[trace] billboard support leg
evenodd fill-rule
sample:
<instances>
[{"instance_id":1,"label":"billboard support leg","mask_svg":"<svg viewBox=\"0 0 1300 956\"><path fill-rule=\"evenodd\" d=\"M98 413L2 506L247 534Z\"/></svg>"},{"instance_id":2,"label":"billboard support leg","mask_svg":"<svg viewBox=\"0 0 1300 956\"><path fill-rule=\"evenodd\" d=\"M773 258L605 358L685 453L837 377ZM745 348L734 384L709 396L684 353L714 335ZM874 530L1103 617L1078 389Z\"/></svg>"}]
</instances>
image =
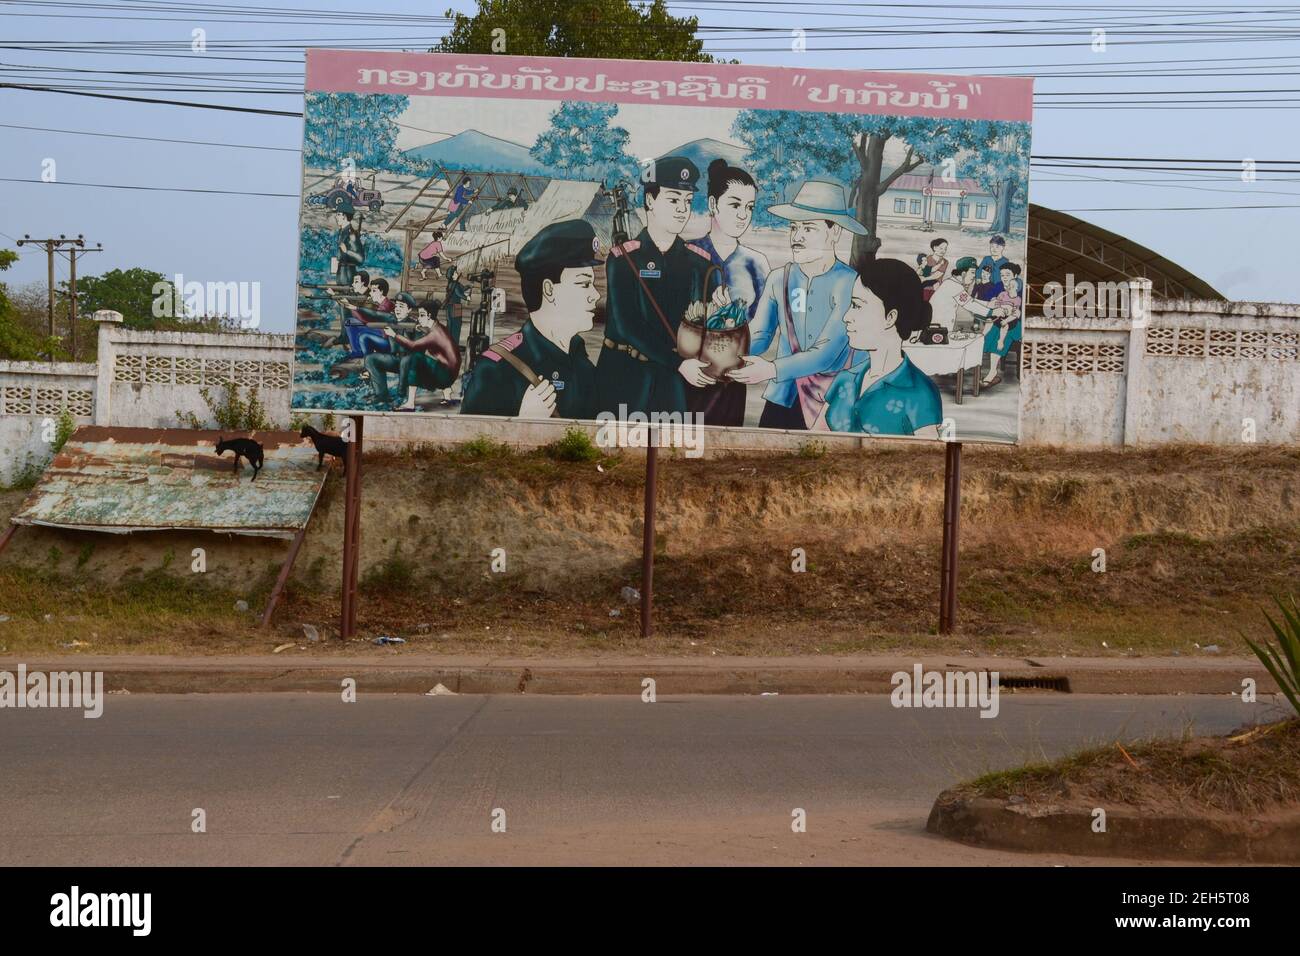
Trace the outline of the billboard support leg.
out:
<instances>
[{"instance_id":1,"label":"billboard support leg","mask_svg":"<svg viewBox=\"0 0 1300 956\"><path fill-rule=\"evenodd\" d=\"M945 472L939 630L939 634L952 634L955 628L956 598L960 504L961 456L962 446L960 442L947 442L945 449Z\"/></svg>"},{"instance_id":2,"label":"billboard support leg","mask_svg":"<svg viewBox=\"0 0 1300 956\"><path fill-rule=\"evenodd\" d=\"M0 536L0 552L3 551L17 531L18 525L14 524L10 524Z\"/></svg>"},{"instance_id":3,"label":"billboard support leg","mask_svg":"<svg viewBox=\"0 0 1300 956\"><path fill-rule=\"evenodd\" d=\"M340 622L340 639L347 640L356 633L356 592L359 544L361 470L364 417L360 416L350 416L354 431L352 440L346 443L346 474L344 494L344 527L342 592Z\"/></svg>"},{"instance_id":4,"label":"billboard support leg","mask_svg":"<svg viewBox=\"0 0 1300 956\"><path fill-rule=\"evenodd\" d=\"M648 444L646 455L645 491L643 523L643 539L640 626L640 634L642 638L650 638L653 628L652 616L653 570L655 535L655 517L657 482L657 444Z\"/></svg>"}]
</instances>

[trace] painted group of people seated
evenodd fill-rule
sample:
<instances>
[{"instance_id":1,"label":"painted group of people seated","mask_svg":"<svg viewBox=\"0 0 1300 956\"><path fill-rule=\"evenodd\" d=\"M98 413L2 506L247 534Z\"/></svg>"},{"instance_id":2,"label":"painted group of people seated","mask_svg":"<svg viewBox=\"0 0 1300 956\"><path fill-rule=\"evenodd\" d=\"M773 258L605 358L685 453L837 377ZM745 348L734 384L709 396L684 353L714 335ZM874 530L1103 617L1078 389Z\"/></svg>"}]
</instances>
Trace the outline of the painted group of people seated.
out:
<instances>
[{"instance_id":1,"label":"painted group of people seated","mask_svg":"<svg viewBox=\"0 0 1300 956\"><path fill-rule=\"evenodd\" d=\"M438 320L444 309L444 301L431 296L418 300L409 292L394 292L388 279L363 270L352 273L348 292L339 296L342 315L341 331L334 344L346 349L347 358L362 360L361 378L368 384L371 396L378 405L397 411L415 411L418 389L441 393L443 405L451 403L450 390L462 367L459 343L460 317L457 307L468 299L468 292L458 280L454 264L447 269L446 324ZM390 375L395 375L396 399L390 387Z\"/></svg>"},{"instance_id":2,"label":"painted group of people seated","mask_svg":"<svg viewBox=\"0 0 1300 956\"><path fill-rule=\"evenodd\" d=\"M995 235L989 241L989 252L977 263L973 256L960 257L954 265L947 259L948 241L942 237L932 240L929 254L917 254L916 271L922 282L924 298L931 304L934 324L943 326L948 333L965 328L984 332L985 353L989 355L989 369L980 382L983 388L992 387L1002 382L1001 363L1012 347L1021 340L1023 332L1022 313L1024 302L1024 286L1021 267L1004 256L1006 241L1001 235Z\"/></svg>"}]
</instances>

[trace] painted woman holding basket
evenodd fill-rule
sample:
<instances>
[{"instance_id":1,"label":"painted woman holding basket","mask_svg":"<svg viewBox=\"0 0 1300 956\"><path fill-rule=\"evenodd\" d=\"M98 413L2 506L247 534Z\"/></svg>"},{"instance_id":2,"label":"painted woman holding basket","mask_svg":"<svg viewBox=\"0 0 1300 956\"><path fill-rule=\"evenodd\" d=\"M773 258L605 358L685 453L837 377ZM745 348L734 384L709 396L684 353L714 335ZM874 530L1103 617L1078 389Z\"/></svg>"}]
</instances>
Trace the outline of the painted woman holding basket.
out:
<instances>
[{"instance_id":1,"label":"painted woman holding basket","mask_svg":"<svg viewBox=\"0 0 1300 956\"><path fill-rule=\"evenodd\" d=\"M722 270L731 301L745 303L746 322L753 317L770 271L769 262L763 254L742 244L740 240L749 230L752 224L757 194L756 184L752 176L743 169L729 165L724 159L715 159L708 166L708 206L710 214L710 233L694 243L708 253L713 264ZM735 380L705 389L704 401L713 403L707 407L705 423L713 425L740 426L744 424L746 386Z\"/></svg>"}]
</instances>

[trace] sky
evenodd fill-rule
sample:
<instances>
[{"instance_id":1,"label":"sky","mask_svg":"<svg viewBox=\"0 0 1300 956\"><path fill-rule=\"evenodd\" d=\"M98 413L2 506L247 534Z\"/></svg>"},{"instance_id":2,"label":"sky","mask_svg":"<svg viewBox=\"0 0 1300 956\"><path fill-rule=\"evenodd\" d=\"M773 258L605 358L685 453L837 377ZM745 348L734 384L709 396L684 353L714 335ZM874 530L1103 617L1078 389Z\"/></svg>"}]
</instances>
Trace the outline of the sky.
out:
<instances>
[{"instance_id":1,"label":"sky","mask_svg":"<svg viewBox=\"0 0 1300 956\"><path fill-rule=\"evenodd\" d=\"M1140 243L1195 273L1233 300L1300 302L1300 270L1288 262L1300 216L1300 155L1300 3L873 3L698 0L669 5L675 15L698 15L707 50L718 57L769 65L1036 76L1030 201L1068 212ZM105 250L80 260L79 275L139 266L188 280L261 282L265 331L289 331L294 320L301 118L98 99L64 93L0 88L0 249L19 238L82 234ZM279 0L257 7L169 0L0 0L0 82L296 112L302 109L302 49L311 46L424 50L445 32L444 10L475 7L446 0L374 0L371 9L329 0ZM6 283L45 281L45 252L25 246ZM206 49L194 51L194 30L202 30ZM1243 181L1246 160L1255 162L1254 181ZM67 279L67 261L58 261L57 279Z\"/></svg>"}]
</instances>

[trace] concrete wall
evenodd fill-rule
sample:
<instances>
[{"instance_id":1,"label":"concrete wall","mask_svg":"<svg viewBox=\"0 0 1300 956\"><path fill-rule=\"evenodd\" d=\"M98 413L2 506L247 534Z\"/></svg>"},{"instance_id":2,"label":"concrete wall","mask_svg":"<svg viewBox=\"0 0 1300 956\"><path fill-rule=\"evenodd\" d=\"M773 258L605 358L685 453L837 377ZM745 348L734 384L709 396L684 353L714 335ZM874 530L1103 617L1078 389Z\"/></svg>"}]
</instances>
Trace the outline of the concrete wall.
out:
<instances>
[{"instance_id":1,"label":"concrete wall","mask_svg":"<svg viewBox=\"0 0 1300 956\"><path fill-rule=\"evenodd\" d=\"M1300 305L1166 300L1154 303L1148 320L1028 317L1023 348L1021 380L1021 424L1023 444L1098 447L1177 442L1235 445L1248 440L1273 444L1300 444ZM99 323L99 365L0 362L0 481L10 482L24 461L49 457L40 427L66 404L81 422L123 426L175 426L177 411L208 417L198 389L206 385L215 392L230 378L242 386L257 385L272 421L288 425L293 336L250 333L160 333L127 331L111 320ZM366 441L382 446L451 443L483 435L529 447L557 439L570 423L555 421L520 423L502 419L426 418L399 415L367 416ZM710 451L792 450L810 436L756 431L728 432L710 429L705 440ZM831 447L852 447L866 440L858 436L815 435Z\"/></svg>"},{"instance_id":2,"label":"concrete wall","mask_svg":"<svg viewBox=\"0 0 1300 956\"><path fill-rule=\"evenodd\" d=\"M257 386L259 397L273 419L287 424L290 395L293 336L241 333L140 332L127 330L108 322L100 322L98 362L104 372L97 389L96 424L143 427L177 426L177 414L194 413L203 421L210 416L199 389L207 387L214 398L220 395L226 381L233 380L238 386Z\"/></svg>"},{"instance_id":3,"label":"concrete wall","mask_svg":"<svg viewBox=\"0 0 1300 956\"><path fill-rule=\"evenodd\" d=\"M86 363L45 363L0 361L0 482L7 483L16 479L26 468L43 466L51 454L50 441L62 410L67 407L78 424L91 424L95 406L97 365Z\"/></svg>"}]
</instances>

